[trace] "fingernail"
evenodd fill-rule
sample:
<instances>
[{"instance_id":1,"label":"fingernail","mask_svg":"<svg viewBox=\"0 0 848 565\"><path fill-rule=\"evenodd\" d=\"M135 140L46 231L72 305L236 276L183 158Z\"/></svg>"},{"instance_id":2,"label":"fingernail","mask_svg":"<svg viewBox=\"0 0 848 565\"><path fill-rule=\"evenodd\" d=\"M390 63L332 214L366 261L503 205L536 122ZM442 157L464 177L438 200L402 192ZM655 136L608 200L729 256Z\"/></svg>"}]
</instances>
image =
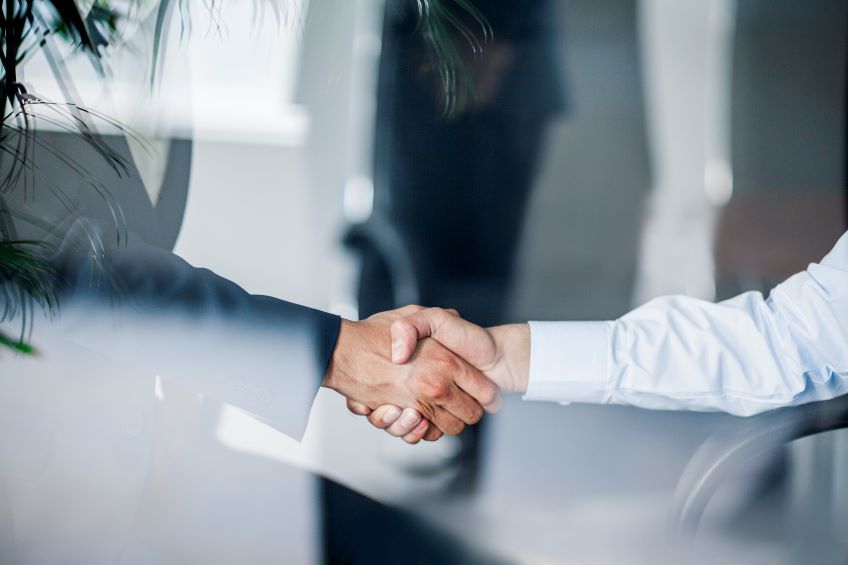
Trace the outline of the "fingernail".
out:
<instances>
[{"instance_id":1,"label":"fingernail","mask_svg":"<svg viewBox=\"0 0 848 565\"><path fill-rule=\"evenodd\" d=\"M402 345L402 341L398 339L392 341L392 361L395 362L399 361L401 352Z\"/></svg>"},{"instance_id":2,"label":"fingernail","mask_svg":"<svg viewBox=\"0 0 848 565\"><path fill-rule=\"evenodd\" d=\"M410 410L405 412L401 418L401 423L405 426L409 427L415 425L419 420L421 416L415 411Z\"/></svg>"},{"instance_id":3,"label":"fingernail","mask_svg":"<svg viewBox=\"0 0 848 565\"><path fill-rule=\"evenodd\" d=\"M399 407L395 406L390 406L385 412L382 418L383 422L387 424L391 424L395 422L399 416L401 411Z\"/></svg>"}]
</instances>

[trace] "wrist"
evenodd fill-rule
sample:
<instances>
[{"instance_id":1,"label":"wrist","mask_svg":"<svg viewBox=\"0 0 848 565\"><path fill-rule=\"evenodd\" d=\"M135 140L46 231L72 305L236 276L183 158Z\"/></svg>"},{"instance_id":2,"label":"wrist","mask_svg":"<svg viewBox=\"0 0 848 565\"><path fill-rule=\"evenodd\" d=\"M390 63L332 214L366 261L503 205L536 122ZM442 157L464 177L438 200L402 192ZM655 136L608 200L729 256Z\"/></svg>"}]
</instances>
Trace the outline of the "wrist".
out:
<instances>
[{"instance_id":1,"label":"wrist","mask_svg":"<svg viewBox=\"0 0 848 565\"><path fill-rule=\"evenodd\" d=\"M350 350L358 322L342 319L336 344L322 382L320 386L332 389L343 394L343 391L347 388L345 384L349 380L347 368L350 358Z\"/></svg>"},{"instance_id":2,"label":"wrist","mask_svg":"<svg viewBox=\"0 0 848 565\"><path fill-rule=\"evenodd\" d=\"M530 356L530 326L526 324L511 324L494 327L488 329L495 343L497 359L491 377L500 387L503 392L515 392L522 393L526 391L528 385Z\"/></svg>"}]
</instances>

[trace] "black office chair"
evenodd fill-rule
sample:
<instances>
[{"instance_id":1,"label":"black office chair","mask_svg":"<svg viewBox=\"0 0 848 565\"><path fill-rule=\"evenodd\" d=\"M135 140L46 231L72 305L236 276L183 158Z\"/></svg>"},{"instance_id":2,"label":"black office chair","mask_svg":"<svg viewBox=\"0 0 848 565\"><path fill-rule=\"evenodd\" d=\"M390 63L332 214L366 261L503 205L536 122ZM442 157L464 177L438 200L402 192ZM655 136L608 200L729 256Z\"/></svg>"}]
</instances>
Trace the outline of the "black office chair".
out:
<instances>
[{"instance_id":1,"label":"black office chair","mask_svg":"<svg viewBox=\"0 0 848 565\"><path fill-rule=\"evenodd\" d=\"M692 458L683 473L676 489L673 518L674 524L683 535L692 535L697 532L708 504L718 490L728 479L739 476L750 468L750 461L778 453L790 443L800 439L848 427L848 395L836 399L768 412L743 421L730 430L717 433L704 442Z\"/></svg>"}]
</instances>

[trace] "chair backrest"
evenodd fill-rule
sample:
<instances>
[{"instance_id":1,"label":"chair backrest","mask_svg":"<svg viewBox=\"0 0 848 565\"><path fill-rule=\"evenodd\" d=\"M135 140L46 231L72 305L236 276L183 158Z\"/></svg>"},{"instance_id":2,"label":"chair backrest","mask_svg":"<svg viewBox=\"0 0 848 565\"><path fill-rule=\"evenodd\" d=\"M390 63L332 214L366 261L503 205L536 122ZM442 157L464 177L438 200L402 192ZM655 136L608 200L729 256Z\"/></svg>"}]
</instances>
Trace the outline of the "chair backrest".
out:
<instances>
[{"instance_id":1,"label":"chair backrest","mask_svg":"<svg viewBox=\"0 0 848 565\"><path fill-rule=\"evenodd\" d=\"M673 520L682 533L696 533L709 502L723 483L749 469L751 460L779 452L789 443L807 437L848 427L848 396L832 400L772 411L738 422L729 430L717 433L704 442L692 458L683 473L676 489Z\"/></svg>"}]
</instances>

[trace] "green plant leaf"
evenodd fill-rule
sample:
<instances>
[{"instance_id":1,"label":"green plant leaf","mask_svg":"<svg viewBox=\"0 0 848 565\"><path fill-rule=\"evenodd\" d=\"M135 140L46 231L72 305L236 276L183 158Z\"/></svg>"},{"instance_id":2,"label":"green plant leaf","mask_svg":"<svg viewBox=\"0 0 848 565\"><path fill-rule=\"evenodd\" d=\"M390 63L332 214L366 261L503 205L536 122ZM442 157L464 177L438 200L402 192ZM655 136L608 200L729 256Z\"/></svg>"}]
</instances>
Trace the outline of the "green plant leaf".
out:
<instances>
[{"instance_id":1,"label":"green plant leaf","mask_svg":"<svg viewBox=\"0 0 848 565\"><path fill-rule=\"evenodd\" d=\"M16 340L9 337L2 332L0 332L0 346L21 354L28 355L38 355L38 351L32 346L20 340Z\"/></svg>"},{"instance_id":2,"label":"green plant leaf","mask_svg":"<svg viewBox=\"0 0 848 565\"><path fill-rule=\"evenodd\" d=\"M27 348L25 341L32 328L33 314L36 308L53 315L58 311L58 288L60 283L57 271L41 254L47 246L41 242L0 240L0 321L20 319L20 334L16 342L20 351ZM6 339L2 344L9 348L12 341L5 335Z\"/></svg>"}]
</instances>

